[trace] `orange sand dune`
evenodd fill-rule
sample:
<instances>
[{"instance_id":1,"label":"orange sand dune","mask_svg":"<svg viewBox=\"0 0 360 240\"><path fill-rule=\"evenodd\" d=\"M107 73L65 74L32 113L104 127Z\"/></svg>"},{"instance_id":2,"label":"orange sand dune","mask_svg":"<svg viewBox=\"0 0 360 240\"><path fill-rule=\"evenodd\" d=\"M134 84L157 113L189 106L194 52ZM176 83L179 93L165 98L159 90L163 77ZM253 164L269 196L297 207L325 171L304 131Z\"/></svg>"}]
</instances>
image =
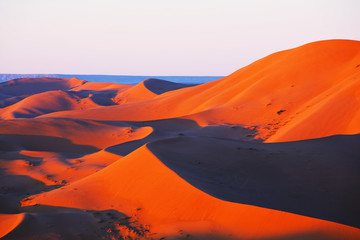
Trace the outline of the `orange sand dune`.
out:
<instances>
[{"instance_id":1,"label":"orange sand dune","mask_svg":"<svg viewBox=\"0 0 360 240\"><path fill-rule=\"evenodd\" d=\"M182 117L196 120L200 125L219 124L235 124L256 126L259 133L258 137L272 141L284 141L297 140L327 136L335 134L354 134L360 132L360 127L358 119L360 106L358 101L359 95L358 87L360 79L360 42L347 40L331 40L307 44L297 48L275 53L239 70L224 78L216 81L163 94L146 102L128 104L92 110L81 111L61 112L47 115L43 117L67 117L76 118L139 121L178 117ZM324 111L334 124L324 124L322 118Z\"/></svg>"},{"instance_id":2,"label":"orange sand dune","mask_svg":"<svg viewBox=\"0 0 360 240\"><path fill-rule=\"evenodd\" d=\"M148 79L134 86L111 83L93 83L75 79L45 78L31 79L25 78L21 79L11 80L0 84L1 103L3 107L0 111L1 119L30 118L46 114L52 112L81 110L103 106L136 102L152 99L160 94L179 89L188 87L194 85L175 83L158 79ZM7 92L2 95L1 92Z\"/></svg>"},{"instance_id":3,"label":"orange sand dune","mask_svg":"<svg viewBox=\"0 0 360 240\"><path fill-rule=\"evenodd\" d=\"M75 79L40 78L38 79L19 79L13 80L0 84L0 105L4 106L0 111L1 119L27 118L39 116L53 112L64 111L82 110L91 108L142 101L151 99L162 93L191 86L187 84L174 83L157 79L148 79L134 86L111 83L93 83Z\"/></svg>"},{"instance_id":4,"label":"orange sand dune","mask_svg":"<svg viewBox=\"0 0 360 240\"><path fill-rule=\"evenodd\" d=\"M249 240L328 239L360 239L359 177L360 107L360 41L329 40L312 43L270 55L221 79L199 85L179 84L157 79L148 79L134 86L111 83L92 83L77 79L48 78L11 80L0 84L0 238L5 239L243 239Z\"/></svg>"},{"instance_id":5,"label":"orange sand dune","mask_svg":"<svg viewBox=\"0 0 360 240\"><path fill-rule=\"evenodd\" d=\"M146 79L138 84L126 90L121 92L115 97L114 101L119 104L131 103L140 101L149 100L155 97L160 94L171 91L191 86L193 85L176 83L158 79Z\"/></svg>"},{"instance_id":6,"label":"orange sand dune","mask_svg":"<svg viewBox=\"0 0 360 240\"><path fill-rule=\"evenodd\" d=\"M140 83L126 90L121 92L115 96L114 100L117 104L121 104L135 102L147 100L154 98L157 95L145 87L144 82L140 82Z\"/></svg>"},{"instance_id":7,"label":"orange sand dune","mask_svg":"<svg viewBox=\"0 0 360 240\"><path fill-rule=\"evenodd\" d=\"M125 123L111 124L80 120L40 119L35 120L0 120L0 149L3 153L0 156L0 164L2 168L7 169L6 174L27 176L40 181L48 185L72 182L95 172L108 165L122 156L101 150L114 145L145 138L154 130L150 127L136 127ZM13 158L15 161L8 161Z\"/></svg>"},{"instance_id":8,"label":"orange sand dune","mask_svg":"<svg viewBox=\"0 0 360 240\"><path fill-rule=\"evenodd\" d=\"M68 110L81 110L105 105L114 105L112 98L120 92L125 90L131 86L112 83L92 83L74 78L70 79L52 78L40 78L36 79L30 78L19 79L11 80L0 84L0 108L0 115L2 119L27 118L34 117L52 112Z\"/></svg>"},{"instance_id":9,"label":"orange sand dune","mask_svg":"<svg viewBox=\"0 0 360 240\"><path fill-rule=\"evenodd\" d=\"M6 175L14 176L18 175L23 176L39 181L47 185L62 185L77 180L94 173L113 162L122 156L101 150L114 145L145 138L154 130L150 127L137 127L125 123L109 124L91 121L77 120L42 119L29 120L0 120L0 165L2 169L6 169ZM29 189L38 189L38 183L34 181L34 185L28 186Z\"/></svg>"},{"instance_id":10,"label":"orange sand dune","mask_svg":"<svg viewBox=\"0 0 360 240\"><path fill-rule=\"evenodd\" d=\"M358 160L360 156L357 144L360 140L360 134L351 136L334 136L326 138L296 142L267 144L252 142L237 141L205 137L184 137L151 142L147 146L164 164L185 180L197 188L215 197L232 202L254 205L318 218L358 227L360 223L357 218L360 213L357 202L360 201L360 194L355 194L360 182L360 177L355 169L360 167ZM347 157L343 158L346 152Z\"/></svg>"},{"instance_id":11,"label":"orange sand dune","mask_svg":"<svg viewBox=\"0 0 360 240\"><path fill-rule=\"evenodd\" d=\"M36 203L46 205L62 206L75 208L96 210L115 209L123 212L137 221L151 224L151 231L158 233L157 237L170 236L180 231L187 234L194 235L206 233L231 235L243 239L265 239L273 237L283 238L310 234L313 238L336 239L355 239L360 237L360 230L343 225L284 212L224 201L220 200L209 195L192 186L163 164L145 145L106 168L90 176L63 188L39 195L33 199L22 203L28 205ZM200 160L205 165L209 163L207 157L203 156ZM198 146L194 145L189 151L195 153ZM179 152L184 150L181 146Z\"/></svg>"}]
</instances>

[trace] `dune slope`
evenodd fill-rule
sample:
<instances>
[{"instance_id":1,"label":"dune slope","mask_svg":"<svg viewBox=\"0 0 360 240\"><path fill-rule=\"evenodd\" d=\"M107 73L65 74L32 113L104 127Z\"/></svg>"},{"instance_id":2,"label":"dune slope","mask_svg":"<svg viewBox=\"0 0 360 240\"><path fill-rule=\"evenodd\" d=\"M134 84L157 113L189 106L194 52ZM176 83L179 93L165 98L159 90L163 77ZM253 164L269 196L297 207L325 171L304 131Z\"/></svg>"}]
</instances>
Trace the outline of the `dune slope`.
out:
<instances>
[{"instance_id":1,"label":"dune slope","mask_svg":"<svg viewBox=\"0 0 360 240\"><path fill-rule=\"evenodd\" d=\"M288 141L322 137L337 134L355 134L360 132L359 117L359 94L358 87L360 80L360 42L347 40L330 40L307 44L299 47L270 55L221 79L197 86L181 89L166 93L154 98L150 96L146 102L138 102L94 110L62 112L47 115L43 117L63 117L112 120L140 121L179 117L196 120L200 125L223 124L236 124L256 127L258 131L258 138L265 139L270 142ZM323 119L330 119L333 124L325 123ZM142 91L144 96L148 96L148 92Z\"/></svg>"}]
</instances>

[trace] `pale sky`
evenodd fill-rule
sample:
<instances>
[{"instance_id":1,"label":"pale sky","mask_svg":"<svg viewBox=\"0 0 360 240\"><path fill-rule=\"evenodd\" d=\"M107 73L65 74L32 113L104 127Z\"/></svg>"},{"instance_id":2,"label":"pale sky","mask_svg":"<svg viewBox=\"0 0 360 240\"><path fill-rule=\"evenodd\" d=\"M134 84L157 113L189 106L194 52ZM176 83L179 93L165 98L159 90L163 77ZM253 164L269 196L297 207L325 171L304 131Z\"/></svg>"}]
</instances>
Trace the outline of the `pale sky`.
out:
<instances>
[{"instance_id":1,"label":"pale sky","mask_svg":"<svg viewBox=\"0 0 360 240\"><path fill-rule=\"evenodd\" d=\"M313 41L328 39L347 39L360 40L360 0L217 0L98 0L0 0L0 73L42 73L87 74L150 75L207 75L224 76L256 60L274 52L295 47Z\"/></svg>"}]
</instances>

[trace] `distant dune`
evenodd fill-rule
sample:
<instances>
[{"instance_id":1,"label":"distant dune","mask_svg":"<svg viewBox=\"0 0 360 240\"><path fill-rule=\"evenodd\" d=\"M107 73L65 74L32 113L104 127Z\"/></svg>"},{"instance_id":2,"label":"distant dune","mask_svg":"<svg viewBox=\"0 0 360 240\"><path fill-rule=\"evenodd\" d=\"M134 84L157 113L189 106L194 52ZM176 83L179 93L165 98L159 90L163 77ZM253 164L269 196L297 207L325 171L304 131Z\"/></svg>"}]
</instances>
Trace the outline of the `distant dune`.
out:
<instances>
[{"instance_id":1,"label":"distant dune","mask_svg":"<svg viewBox=\"0 0 360 240\"><path fill-rule=\"evenodd\" d=\"M0 83L0 238L5 239L245 239L249 240L326 239L360 239L359 202L360 190L360 42L348 40L330 40L311 43L292 49L272 54L223 78L199 85L176 83L151 77L135 85L90 82L74 78L23 78Z\"/></svg>"}]
</instances>

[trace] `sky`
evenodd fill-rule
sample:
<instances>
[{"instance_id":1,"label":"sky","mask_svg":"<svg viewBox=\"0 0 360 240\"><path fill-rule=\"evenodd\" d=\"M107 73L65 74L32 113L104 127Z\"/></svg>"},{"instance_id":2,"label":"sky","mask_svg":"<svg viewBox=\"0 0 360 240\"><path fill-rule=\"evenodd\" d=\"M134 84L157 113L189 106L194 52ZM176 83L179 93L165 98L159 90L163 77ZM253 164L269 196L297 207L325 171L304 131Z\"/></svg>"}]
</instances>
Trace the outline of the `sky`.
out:
<instances>
[{"instance_id":1,"label":"sky","mask_svg":"<svg viewBox=\"0 0 360 240\"><path fill-rule=\"evenodd\" d=\"M24 0L0 0L0 73L28 74L32 73L61 74L88 74L174 76L225 76L271 53L299 46L314 41L329 39L347 39L360 40L360 0L235 0L172 0Z\"/></svg>"}]
</instances>

